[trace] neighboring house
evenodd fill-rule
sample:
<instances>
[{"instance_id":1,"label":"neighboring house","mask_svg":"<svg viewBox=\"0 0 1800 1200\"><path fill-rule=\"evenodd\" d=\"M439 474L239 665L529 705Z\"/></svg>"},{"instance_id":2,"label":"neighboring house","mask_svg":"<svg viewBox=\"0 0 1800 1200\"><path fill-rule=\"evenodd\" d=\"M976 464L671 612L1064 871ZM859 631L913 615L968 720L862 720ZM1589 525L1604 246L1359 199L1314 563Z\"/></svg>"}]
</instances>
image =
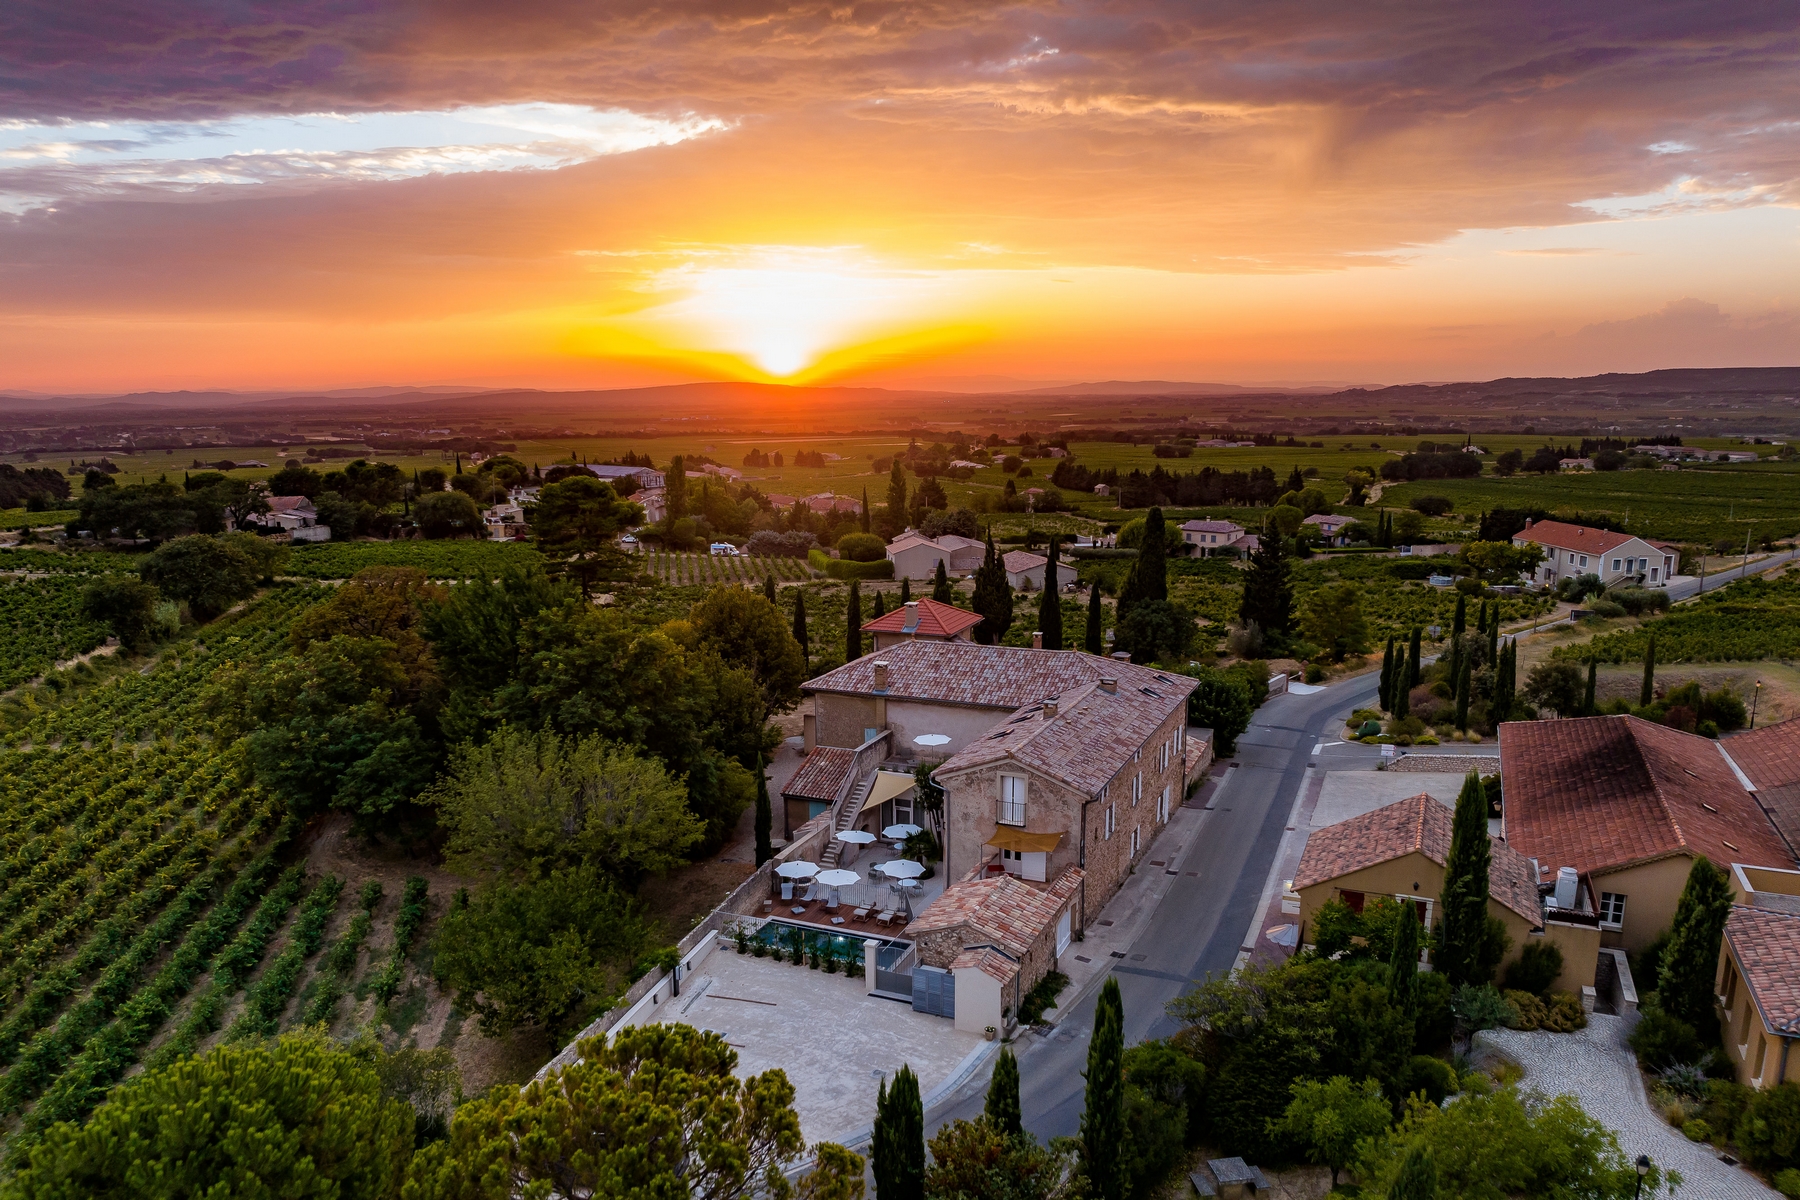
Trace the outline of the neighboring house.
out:
<instances>
[{"instance_id":1,"label":"neighboring house","mask_svg":"<svg viewBox=\"0 0 1800 1200\"><path fill-rule=\"evenodd\" d=\"M1437 923L1453 826L1453 809L1428 794L1419 794L1310 833L1290 890L1300 895L1300 929L1312 931L1320 907L1337 898L1357 912L1378 895L1411 905L1427 932ZM1551 892L1548 912L1532 862L1501 839L1490 837L1488 914L1503 924L1510 940L1509 960L1535 939L1547 939L1562 951L1565 967L1556 989L1576 992L1593 985L1599 942L1595 912L1573 878L1564 878L1561 893ZM1429 936L1421 937L1421 960L1429 961Z\"/></svg>"},{"instance_id":2,"label":"neighboring house","mask_svg":"<svg viewBox=\"0 0 1800 1200\"><path fill-rule=\"evenodd\" d=\"M1016 591L1040 591L1044 588L1045 570L1048 561L1045 556L1021 550L1007 552L1002 558L1009 585ZM1072 579L1074 573L1059 562L1059 582L1065 577Z\"/></svg>"},{"instance_id":3,"label":"neighboring house","mask_svg":"<svg viewBox=\"0 0 1800 1200\"><path fill-rule=\"evenodd\" d=\"M1545 553L1545 559L1535 568L1530 581L1541 586L1555 586L1559 579L1589 574L1597 575L1606 586L1634 580L1654 586L1665 586L1678 567L1678 552L1669 544L1619 533L1546 520L1530 522L1511 540L1515 546L1538 545Z\"/></svg>"},{"instance_id":4,"label":"neighboring house","mask_svg":"<svg viewBox=\"0 0 1800 1200\"><path fill-rule=\"evenodd\" d=\"M907 927L907 936L914 939L920 965L945 971L954 977L956 1028L980 1034L987 1027L1006 1028L1008 1009L1015 1018L1024 995L1051 970L1072 941L1075 903L1082 881L1082 872L1072 868L1045 889L1033 887L1005 875L955 881Z\"/></svg>"},{"instance_id":5,"label":"neighboring house","mask_svg":"<svg viewBox=\"0 0 1800 1200\"><path fill-rule=\"evenodd\" d=\"M1093 493L1097 496L1105 497L1110 495L1110 485L1103 483L1098 483L1093 486Z\"/></svg>"},{"instance_id":6,"label":"neighboring house","mask_svg":"<svg viewBox=\"0 0 1800 1200\"><path fill-rule=\"evenodd\" d=\"M1183 540L1189 545L1197 548L1204 557L1222 549L1237 552L1237 544L1245 535L1244 528L1232 522L1223 520L1197 520L1186 521L1180 528Z\"/></svg>"},{"instance_id":7,"label":"neighboring house","mask_svg":"<svg viewBox=\"0 0 1800 1200\"><path fill-rule=\"evenodd\" d=\"M319 523L317 512L309 498L302 496L275 496L268 498L269 512L265 514L253 514L245 518L245 524L286 533L296 542L318 542L329 541L330 528Z\"/></svg>"},{"instance_id":8,"label":"neighboring house","mask_svg":"<svg viewBox=\"0 0 1800 1200\"><path fill-rule=\"evenodd\" d=\"M731 482L741 482L744 476L741 470L722 465L708 463L701 467L702 473L724 479Z\"/></svg>"},{"instance_id":9,"label":"neighboring house","mask_svg":"<svg viewBox=\"0 0 1800 1200\"><path fill-rule=\"evenodd\" d=\"M1800 1082L1800 981L1800 873L1738 866L1732 868L1733 882L1743 902L1734 905L1726 923L1715 986L1726 1056L1739 1083L1762 1090L1786 1082Z\"/></svg>"},{"instance_id":10,"label":"neighboring house","mask_svg":"<svg viewBox=\"0 0 1800 1200\"><path fill-rule=\"evenodd\" d=\"M959 459L951 461L949 465L952 469L957 469L978 470L983 468L985 464L969 460Z\"/></svg>"},{"instance_id":11,"label":"neighboring house","mask_svg":"<svg viewBox=\"0 0 1800 1200\"><path fill-rule=\"evenodd\" d=\"M510 502L492 506L483 515L488 538L492 540L515 540L529 536L530 529L525 520L522 505Z\"/></svg>"},{"instance_id":12,"label":"neighboring house","mask_svg":"<svg viewBox=\"0 0 1800 1200\"><path fill-rule=\"evenodd\" d=\"M854 497L840 496L830 493L821 493L806 497L802 501L807 508L817 514L832 512L847 512L856 513L861 511L861 502Z\"/></svg>"},{"instance_id":13,"label":"neighboring house","mask_svg":"<svg viewBox=\"0 0 1800 1200\"><path fill-rule=\"evenodd\" d=\"M797 499L791 495L776 493L765 493L766 497L775 510L786 510L791 509Z\"/></svg>"},{"instance_id":14,"label":"neighboring house","mask_svg":"<svg viewBox=\"0 0 1800 1200\"><path fill-rule=\"evenodd\" d=\"M640 491L646 489L660 489L666 487L666 474L653 468L612 464L584 464L582 468L604 481L611 482L624 479L631 479Z\"/></svg>"},{"instance_id":15,"label":"neighboring house","mask_svg":"<svg viewBox=\"0 0 1800 1200\"><path fill-rule=\"evenodd\" d=\"M1722 741L1720 745L1748 783L1754 798L1783 839L1790 853L1800 859L1800 718L1795 718L1746 733L1736 734Z\"/></svg>"},{"instance_id":16,"label":"neighboring house","mask_svg":"<svg viewBox=\"0 0 1800 1200\"><path fill-rule=\"evenodd\" d=\"M980 567L985 551L985 544L978 540L950 534L932 540L914 531L907 531L887 546L886 557L894 563L895 576L901 578L930 579L935 577L938 564L942 562L950 576L969 575Z\"/></svg>"},{"instance_id":17,"label":"neighboring house","mask_svg":"<svg viewBox=\"0 0 1800 1200\"><path fill-rule=\"evenodd\" d=\"M878 652L906 641L925 640L972 642L972 630L983 620L979 614L928 598L908 602L881 617L864 623L862 629L864 633L873 635L873 649Z\"/></svg>"},{"instance_id":18,"label":"neighboring house","mask_svg":"<svg viewBox=\"0 0 1800 1200\"><path fill-rule=\"evenodd\" d=\"M1625 715L1583 718L1505 723L1499 727L1502 777L1505 781L1501 829L1507 843L1551 872L1571 866L1595 897L1604 945L1638 953L1672 923L1677 901L1695 857L1705 857L1723 869L1734 863L1788 870L1796 864L1720 743Z\"/></svg>"},{"instance_id":19,"label":"neighboring house","mask_svg":"<svg viewBox=\"0 0 1800 1200\"><path fill-rule=\"evenodd\" d=\"M888 771L907 770L921 758L944 760L936 773L943 791L944 872L955 880L978 868L1049 885L1071 866L1085 870L1076 928L1114 892L1185 794L1186 700L1195 680L1075 651L1048 651L954 641L910 640L853 661L802 685L814 711L802 715L808 758L784 792L794 818L844 798L865 808L878 802L884 773L875 761L859 771L852 757L876 747L894 761ZM886 803L910 804L903 793Z\"/></svg>"},{"instance_id":20,"label":"neighboring house","mask_svg":"<svg viewBox=\"0 0 1800 1200\"><path fill-rule=\"evenodd\" d=\"M629 498L643 507L646 523L655 524L661 522L667 514L666 490L662 488L641 490Z\"/></svg>"},{"instance_id":21,"label":"neighboring house","mask_svg":"<svg viewBox=\"0 0 1800 1200\"><path fill-rule=\"evenodd\" d=\"M1333 514L1315 514L1304 519L1303 524L1317 529L1325 543L1329 545L1343 545L1347 540L1343 535L1343 530L1353 521L1350 517Z\"/></svg>"},{"instance_id":22,"label":"neighboring house","mask_svg":"<svg viewBox=\"0 0 1800 1200\"><path fill-rule=\"evenodd\" d=\"M1564 472L1594 471L1593 459L1588 457L1579 457L1577 458L1564 458L1559 460L1559 469Z\"/></svg>"}]
</instances>

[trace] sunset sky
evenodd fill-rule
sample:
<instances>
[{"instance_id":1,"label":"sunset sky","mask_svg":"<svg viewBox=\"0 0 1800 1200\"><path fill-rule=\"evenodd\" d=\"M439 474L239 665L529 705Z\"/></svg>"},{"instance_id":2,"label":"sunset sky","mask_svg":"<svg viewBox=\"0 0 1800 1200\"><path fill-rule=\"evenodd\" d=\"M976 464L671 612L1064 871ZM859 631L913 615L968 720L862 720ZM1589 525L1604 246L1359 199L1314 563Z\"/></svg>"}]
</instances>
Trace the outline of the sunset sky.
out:
<instances>
[{"instance_id":1,"label":"sunset sky","mask_svg":"<svg viewBox=\"0 0 1800 1200\"><path fill-rule=\"evenodd\" d=\"M777 0L557 2L338 0L16 0L0 9L0 389L53 391L463 384L575 388L705 379L1012 387L1100 379L1393 382L1699 366L1800 364L1800 29L1791 3L1388 3L1305 2L781 3Z\"/></svg>"}]
</instances>

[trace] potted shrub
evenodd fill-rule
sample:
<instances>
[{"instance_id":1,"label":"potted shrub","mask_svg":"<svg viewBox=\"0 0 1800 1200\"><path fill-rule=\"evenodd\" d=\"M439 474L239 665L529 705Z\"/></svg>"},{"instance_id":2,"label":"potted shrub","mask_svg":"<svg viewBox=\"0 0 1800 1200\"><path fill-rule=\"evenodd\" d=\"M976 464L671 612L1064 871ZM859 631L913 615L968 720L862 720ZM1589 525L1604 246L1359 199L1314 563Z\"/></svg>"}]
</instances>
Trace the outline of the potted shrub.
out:
<instances>
[{"instance_id":1,"label":"potted shrub","mask_svg":"<svg viewBox=\"0 0 1800 1200\"><path fill-rule=\"evenodd\" d=\"M996 1039L998 1034L998 1028L991 1025L986 1027L984 1031L986 1040L992 1041Z\"/></svg>"}]
</instances>

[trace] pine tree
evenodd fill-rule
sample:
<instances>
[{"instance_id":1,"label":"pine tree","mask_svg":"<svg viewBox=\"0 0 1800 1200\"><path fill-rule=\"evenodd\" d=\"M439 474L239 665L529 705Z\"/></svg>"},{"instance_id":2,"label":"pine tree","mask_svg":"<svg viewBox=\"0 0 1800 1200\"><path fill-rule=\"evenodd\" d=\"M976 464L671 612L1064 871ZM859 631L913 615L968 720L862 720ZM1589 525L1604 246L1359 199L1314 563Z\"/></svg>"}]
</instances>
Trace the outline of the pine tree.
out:
<instances>
[{"instance_id":1,"label":"pine tree","mask_svg":"<svg viewBox=\"0 0 1800 1200\"><path fill-rule=\"evenodd\" d=\"M1088 653L1098 655L1104 653L1104 618L1100 587L1097 578L1090 588L1090 595L1084 641L1084 648Z\"/></svg>"},{"instance_id":2,"label":"pine tree","mask_svg":"<svg viewBox=\"0 0 1800 1200\"><path fill-rule=\"evenodd\" d=\"M911 596L910 579L903 577L900 591L899 602L903 606L911 601ZM939 566L942 566L941 559Z\"/></svg>"},{"instance_id":3,"label":"pine tree","mask_svg":"<svg viewBox=\"0 0 1800 1200\"><path fill-rule=\"evenodd\" d=\"M1387 638L1381 670L1378 692L1378 705L1384 711L1391 711L1391 690L1394 673L1394 640L1391 636Z\"/></svg>"},{"instance_id":4,"label":"pine tree","mask_svg":"<svg viewBox=\"0 0 1800 1200\"><path fill-rule=\"evenodd\" d=\"M1116 977L1109 976L1104 984L1096 1010L1085 1075L1085 1108L1080 1122L1081 1166L1094 1200L1125 1200L1127 1185L1123 1144L1127 1135L1124 1107L1122 999Z\"/></svg>"},{"instance_id":5,"label":"pine tree","mask_svg":"<svg viewBox=\"0 0 1800 1200\"><path fill-rule=\"evenodd\" d=\"M1017 1138L1023 1134L1019 1071L1016 1058L1009 1047L1002 1047L993 1072L985 1103L985 1117L996 1132L1004 1137Z\"/></svg>"},{"instance_id":6,"label":"pine tree","mask_svg":"<svg viewBox=\"0 0 1800 1200\"><path fill-rule=\"evenodd\" d=\"M1284 491L1291 492L1299 492L1305 489L1305 477L1300 468L1296 465L1292 469L1287 479Z\"/></svg>"},{"instance_id":7,"label":"pine tree","mask_svg":"<svg viewBox=\"0 0 1800 1200\"><path fill-rule=\"evenodd\" d=\"M771 605L776 604L777 594L776 582L771 574L765 576L765 580L763 588L764 595Z\"/></svg>"},{"instance_id":8,"label":"pine tree","mask_svg":"<svg viewBox=\"0 0 1800 1200\"><path fill-rule=\"evenodd\" d=\"M972 603L973 610L984 618L982 623L975 628L976 640L983 644L997 644L1011 627L1014 600L1003 562L997 553L990 529L983 564L976 574Z\"/></svg>"},{"instance_id":9,"label":"pine tree","mask_svg":"<svg viewBox=\"0 0 1800 1200\"><path fill-rule=\"evenodd\" d=\"M1411 633L1410 648L1410 658L1407 668L1407 685L1409 689L1418 687L1421 681L1422 665L1422 629L1416 625Z\"/></svg>"},{"instance_id":10,"label":"pine tree","mask_svg":"<svg viewBox=\"0 0 1800 1200\"><path fill-rule=\"evenodd\" d=\"M772 836L772 807L767 785L766 766L760 754L757 769L757 787L754 822L755 838L755 860L758 867L773 857Z\"/></svg>"},{"instance_id":11,"label":"pine tree","mask_svg":"<svg viewBox=\"0 0 1800 1200\"><path fill-rule=\"evenodd\" d=\"M1664 1011L1702 1030L1703 1037L1716 1028L1713 987L1724 926L1730 914L1733 892L1727 876L1705 858L1696 856L1680 897L1660 964L1657 995Z\"/></svg>"},{"instance_id":12,"label":"pine tree","mask_svg":"<svg viewBox=\"0 0 1800 1200\"><path fill-rule=\"evenodd\" d=\"M1439 1176L1429 1149L1422 1143L1415 1143L1408 1149L1397 1174L1387 1193L1388 1200L1439 1200Z\"/></svg>"},{"instance_id":13,"label":"pine tree","mask_svg":"<svg viewBox=\"0 0 1800 1200\"><path fill-rule=\"evenodd\" d=\"M918 1081L908 1065L904 1065L895 1073L891 1089L885 1081L879 1086L877 1111L872 1134L871 1159L877 1194L883 1200L923 1200L925 1168L924 1120Z\"/></svg>"},{"instance_id":14,"label":"pine tree","mask_svg":"<svg viewBox=\"0 0 1800 1200\"><path fill-rule=\"evenodd\" d=\"M1045 584L1039 607L1039 628L1042 635L1042 644L1045 649L1059 650L1063 648L1062 616L1057 556L1058 544L1057 535L1051 533L1048 545L1045 570Z\"/></svg>"},{"instance_id":15,"label":"pine tree","mask_svg":"<svg viewBox=\"0 0 1800 1200\"><path fill-rule=\"evenodd\" d=\"M849 589L846 612L846 663L863 656L861 631L862 619L860 582L852 579Z\"/></svg>"},{"instance_id":16,"label":"pine tree","mask_svg":"<svg viewBox=\"0 0 1800 1200\"><path fill-rule=\"evenodd\" d=\"M1442 898L1442 950L1439 963L1453 986L1485 982L1479 976L1481 953L1487 937L1487 907L1490 891L1491 848L1487 831L1488 808L1485 790L1478 773L1471 771L1464 781L1454 813L1450 848L1446 857Z\"/></svg>"},{"instance_id":17,"label":"pine tree","mask_svg":"<svg viewBox=\"0 0 1800 1200\"><path fill-rule=\"evenodd\" d=\"M794 639L799 644L804 657L810 655L806 618L804 592L803 588L796 588L792 631Z\"/></svg>"},{"instance_id":18,"label":"pine tree","mask_svg":"<svg viewBox=\"0 0 1800 1200\"><path fill-rule=\"evenodd\" d=\"M1594 716L1596 712L1597 659L1590 657L1586 680L1583 703L1583 715Z\"/></svg>"},{"instance_id":19,"label":"pine tree","mask_svg":"<svg viewBox=\"0 0 1800 1200\"><path fill-rule=\"evenodd\" d=\"M862 490L861 506L859 520L860 532L871 533L871 517L869 509L868 491L865 484Z\"/></svg>"},{"instance_id":20,"label":"pine tree","mask_svg":"<svg viewBox=\"0 0 1800 1200\"><path fill-rule=\"evenodd\" d=\"M1259 549L1252 554L1250 568L1246 575L1238 616L1241 624L1254 622L1268 634L1282 637L1291 632L1293 599L1290 577L1291 565L1283 537L1270 526L1261 536Z\"/></svg>"},{"instance_id":21,"label":"pine tree","mask_svg":"<svg viewBox=\"0 0 1800 1200\"><path fill-rule=\"evenodd\" d=\"M1653 632L1647 642L1643 666L1643 674L1640 692L1640 707L1647 707L1654 702L1654 685L1656 638Z\"/></svg>"},{"instance_id":22,"label":"pine tree","mask_svg":"<svg viewBox=\"0 0 1800 1200\"><path fill-rule=\"evenodd\" d=\"M1457 731L1466 733L1468 726L1468 716L1471 687L1471 659L1465 655L1460 665L1460 672L1456 675L1455 694L1455 720Z\"/></svg>"},{"instance_id":23,"label":"pine tree","mask_svg":"<svg viewBox=\"0 0 1800 1200\"><path fill-rule=\"evenodd\" d=\"M947 570L944 560L940 559L937 564L932 594L932 599L940 603L949 604L954 603L954 593L948 577Z\"/></svg>"}]
</instances>

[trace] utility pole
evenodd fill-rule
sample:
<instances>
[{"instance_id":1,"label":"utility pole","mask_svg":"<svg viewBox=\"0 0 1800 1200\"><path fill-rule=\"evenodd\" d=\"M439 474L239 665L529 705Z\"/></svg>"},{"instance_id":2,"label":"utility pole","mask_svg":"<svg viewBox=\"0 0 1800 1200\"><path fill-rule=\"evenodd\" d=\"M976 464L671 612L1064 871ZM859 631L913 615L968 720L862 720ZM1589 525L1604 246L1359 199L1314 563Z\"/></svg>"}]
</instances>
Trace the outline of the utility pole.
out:
<instances>
[{"instance_id":1,"label":"utility pole","mask_svg":"<svg viewBox=\"0 0 1800 1200\"><path fill-rule=\"evenodd\" d=\"M1753 692L1753 702L1749 725L1749 730L1754 730L1756 721L1756 717L1762 683L1759 678L1755 684L1755 688Z\"/></svg>"}]
</instances>

